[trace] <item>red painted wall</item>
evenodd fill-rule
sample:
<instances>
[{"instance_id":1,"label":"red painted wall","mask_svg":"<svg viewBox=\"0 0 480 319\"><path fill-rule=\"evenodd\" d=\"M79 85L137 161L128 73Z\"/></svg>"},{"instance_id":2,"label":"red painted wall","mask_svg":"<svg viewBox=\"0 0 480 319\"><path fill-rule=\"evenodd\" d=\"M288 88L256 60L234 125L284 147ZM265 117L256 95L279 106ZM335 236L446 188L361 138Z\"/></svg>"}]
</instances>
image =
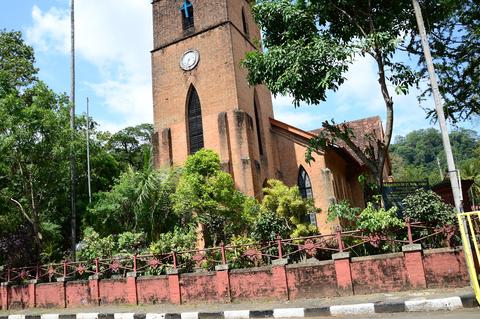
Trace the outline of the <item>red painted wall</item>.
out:
<instances>
[{"instance_id":1,"label":"red painted wall","mask_svg":"<svg viewBox=\"0 0 480 319\"><path fill-rule=\"evenodd\" d=\"M66 282L66 291L67 307L72 307L87 306L91 304L90 289L87 281L76 281L72 282Z\"/></svg>"},{"instance_id":2,"label":"red painted wall","mask_svg":"<svg viewBox=\"0 0 480 319\"><path fill-rule=\"evenodd\" d=\"M385 292L407 290L410 288L408 277L405 266L403 255L403 253L392 254L376 256L353 258L351 262L351 269L354 294L367 294L379 292Z\"/></svg>"},{"instance_id":3,"label":"red painted wall","mask_svg":"<svg viewBox=\"0 0 480 319\"><path fill-rule=\"evenodd\" d=\"M354 258L349 259L345 254L336 256L336 260L285 265L281 259L275 266L256 268L214 272L183 274L172 273L167 276L133 277L118 279L105 279L85 281L46 283L27 286L1 286L0 304L3 310L10 308L25 308L34 306L33 292L35 292L36 306L40 308L57 307L73 307L93 305L97 303L97 283L100 296L100 304L119 304L198 303L269 300L291 300L303 298L332 297L338 295L366 294L414 289L464 287L470 285L462 251L450 249L437 249L423 252L419 251Z\"/></svg>"},{"instance_id":4,"label":"red painted wall","mask_svg":"<svg viewBox=\"0 0 480 319\"><path fill-rule=\"evenodd\" d=\"M102 305L113 304L124 304L128 303L127 295L126 291L127 291L126 279L106 279L99 281L99 286L101 303Z\"/></svg>"},{"instance_id":5,"label":"red painted wall","mask_svg":"<svg viewBox=\"0 0 480 319\"><path fill-rule=\"evenodd\" d=\"M57 282L53 283L44 283L36 285L36 301L37 307L42 308L64 307L65 305L64 286L64 282Z\"/></svg>"},{"instance_id":6,"label":"red painted wall","mask_svg":"<svg viewBox=\"0 0 480 319\"><path fill-rule=\"evenodd\" d=\"M248 300L257 300L262 299L271 300L274 293L274 289L271 277L272 277L271 267L264 267L264 268L233 270L231 271L230 276L231 297L233 301Z\"/></svg>"},{"instance_id":7,"label":"red painted wall","mask_svg":"<svg viewBox=\"0 0 480 319\"><path fill-rule=\"evenodd\" d=\"M182 302L184 303L213 302L218 299L216 287L216 272L208 272L210 273L198 274L182 274L180 277L180 287Z\"/></svg>"},{"instance_id":8,"label":"red painted wall","mask_svg":"<svg viewBox=\"0 0 480 319\"><path fill-rule=\"evenodd\" d=\"M425 274L428 288L459 287L464 287L469 285L468 275L468 271L465 263L465 259L463 251L453 251L450 249L433 249L435 250L425 251L423 259L424 261Z\"/></svg>"},{"instance_id":9,"label":"red painted wall","mask_svg":"<svg viewBox=\"0 0 480 319\"><path fill-rule=\"evenodd\" d=\"M322 262L322 265L287 265L287 279L289 294L291 299L304 298L331 297L336 296L337 292L336 274L333 261L326 262Z\"/></svg>"},{"instance_id":10,"label":"red painted wall","mask_svg":"<svg viewBox=\"0 0 480 319\"><path fill-rule=\"evenodd\" d=\"M28 286L13 286L11 287L10 287L8 296L11 309L22 309L27 307L29 300L29 295Z\"/></svg>"},{"instance_id":11,"label":"red painted wall","mask_svg":"<svg viewBox=\"0 0 480 319\"><path fill-rule=\"evenodd\" d=\"M169 295L168 276L153 276L143 278L139 277L137 280L137 286L138 300L139 304L156 304L165 303L169 301Z\"/></svg>"}]
</instances>

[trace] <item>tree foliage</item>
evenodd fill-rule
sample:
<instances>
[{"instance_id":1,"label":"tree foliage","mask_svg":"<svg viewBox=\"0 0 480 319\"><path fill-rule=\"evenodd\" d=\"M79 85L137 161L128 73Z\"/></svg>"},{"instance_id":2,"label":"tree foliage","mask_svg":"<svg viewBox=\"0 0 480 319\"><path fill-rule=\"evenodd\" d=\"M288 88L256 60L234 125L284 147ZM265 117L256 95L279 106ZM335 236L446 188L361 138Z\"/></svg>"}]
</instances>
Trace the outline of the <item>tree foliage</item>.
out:
<instances>
[{"instance_id":1,"label":"tree foliage","mask_svg":"<svg viewBox=\"0 0 480 319\"><path fill-rule=\"evenodd\" d=\"M110 191L96 193L95 204L88 209L84 219L84 225L91 225L103 236L131 231L147 233L149 241L158 239L160 233L171 230L172 226L176 221L176 217L173 212L171 195L175 192L179 177L179 169L171 169L157 170L151 167L143 171L136 171L131 167L121 175Z\"/></svg>"},{"instance_id":2,"label":"tree foliage","mask_svg":"<svg viewBox=\"0 0 480 319\"><path fill-rule=\"evenodd\" d=\"M264 198L260 205L261 213L260 221L266 224L270 220L272 223L272 230L270 230L270 241L275 228L283 231L276 234L284 237L298 237L310 235L317 232L316 225L311 225L309 219L309 214L316 213L317 209L314 206L312 201L305 200L301 196L297 186L291 187L286 186L282 181L272 179L267 181L267 187L263 188L264 194ZM260 223L256 222L257 230L258 231ZM277 219L276 223L273 219ZM266 233L264 229L262 233Z\"/></svg>"},{"instance_id":3,"label":"tree foliage","mask_svg":"<svg viewBox=\"0 0 480 319\"><path fill-rule=\"evenodd\" d=\"M14 93L20 91L21 89L29 86L36 81L38 69L34 67L35 59L34 52L32 47L25 45L21 32L8 32L4 30L0 30L0 96L4 96L9 93Z\"/></svg>"},{"instance_id":4,"label":"tree foliage","mask_svg":"<svg viewBox=\"0 0 480 319\"><path fill-rule=\"evenodd\" d=\"M440 168L443 176L446 171L446 160L440 133L438 130L432 128L413 131L405 136L398 136L391 149L393 173L396 180L401 181L423 180L428 179L432 185L443 180L440 176L437 158L440 162ZM479 137L476 131L465 129L458 129L449 133L455 160L462 173L465 169L474 174L470 178L475 179L475 175L471 170L475 171L475 159L479 157L475 155L475 150L480 141ZM463 172L461 177L468 177Z\"/></svg>"},{"instance_id":5,"label":"tree foliage","mask_svg":"<svg viewBox=\"0 0 480 319\"><path fill-rule=\"evenodd\" d=\"M210 150L203 149L188 157L185 163L184 169L174 196L174 202L173 209L182 221L186 224L196 224L197 222L205 226L204 236L206 243L215 245L222 241L226 242L230 237L241 232L245 226L243 219L243 204L245 200L245 195L235 189L234 181L231 175L221 170L219 155Z\"/></svg>"},{"instance_id":6,"label":"tree foliage","mask_svg":"<svg viewBox=\"0 0 480 319\"><path fill-rule=\"evenodd\" d=\"M130 166L140 171L144 166L149 164L151 149L151 139L153 132L153 124L145 123L132 127L128 127L115 133L108 138L107 147L117 159L124 167Z\"/></svg>"},{"instance_id":7,"label":"tree foliage","mask_svg":"<svg viewBox=\"0 0 480 319\"><path fill-rule=\"evenodd\" d=\"M366 231L371 234L380 233L384 233L392 229L398 228L403 226L403 221L396 216L397 209L396 207L386 210L370 202L368 203L366 208L363 210L352 206L346 201L342 201L342 202L331 205L328 212L328 220L331 221L338 219L340 220L343 230L350 230L361 229Z\"/></svg>"},{"instance_id":8,"label":"tree foliage","mask_svg":"<svg viewBox=\"0 0 480 319\"><path fill-rule=\"evenodd\" d=\"M414 221L418 221L426 223L430 225L443 227L448 224L453 224L455 220L454 208L444 203L440 197L440 196L432 191L418 190L414 193L409 195L403 200L404 211L404 215Z\"/></svg>"},{"instance_id":9,"label":"tree foliage","mask_svg":"<svg viewBox=\"0 0 480 319\"><path fill-rule=\"evenodd\" d=\"M61 227L69 213L66 209L68 201L67 183L68 177L68 156L71 144L70 137L72 133L68 125L69 113L68 100L66 96L56 94L36 78L37 69L33 66L34 60L33 49L24 43L20 33L1 31L0 36L0 62L2 66L0 73L0 151L3 155L0 164L0 213L6 229L17 229L21 225L28 224L33 233L36 250L33 254L39 254L42 248L54 256L58 257L62 247L58 243L62 236ZM57 194L52 198L51 194Z\"/></svg>"},{"instance_id":10,"label":"tree foliage","mask_svg":"<svg viewBox=\"0 0 480 319\"><path fill-rule=\"evenodd\" d=\"M439 82L439 88L444 101L444 109L446 116L454 122L462 121L470 119L477 121L480 114L480 88L479 84L480 74L479 64L480 58L480 4L475 0L456 0L454 1L442 1L443 6L450 5L451 9L450 14L446 15L441 19L427 21L430 34L429 40L435 67ZM412 36L412 41L406 45L406 51L418 55L421 74L426 77L428 74L424 63L423 52L419 42ZM436 118L436 110L429 110L428 117ZM431 92L429 88L419 97L423 99Z\"/></svg>"}]
</instances>

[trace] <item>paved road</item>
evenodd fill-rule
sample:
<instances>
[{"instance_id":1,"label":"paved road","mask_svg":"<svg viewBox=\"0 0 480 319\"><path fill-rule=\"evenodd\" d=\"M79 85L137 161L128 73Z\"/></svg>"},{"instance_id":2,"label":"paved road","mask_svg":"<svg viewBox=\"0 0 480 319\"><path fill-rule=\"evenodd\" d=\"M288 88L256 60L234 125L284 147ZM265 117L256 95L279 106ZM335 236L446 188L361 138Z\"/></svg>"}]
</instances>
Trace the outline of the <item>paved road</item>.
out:
<instances>
[{"instance_id":1,"label":"paved road","mask_svg":"<svg viewBox=\"0 0 480 319\"><path fill-rule=\"evenodd\" d=\"M368 316L358 316L336 317L339 318L369 319L417 319L424 318L447 319L480 319L480 309L476 309L471 309L458 311L446 312L429 312L409 313L387 314L379 314ZM334 317L319 317L311 319L321 319L332 318Z\"/></svg>"}]
</instances>

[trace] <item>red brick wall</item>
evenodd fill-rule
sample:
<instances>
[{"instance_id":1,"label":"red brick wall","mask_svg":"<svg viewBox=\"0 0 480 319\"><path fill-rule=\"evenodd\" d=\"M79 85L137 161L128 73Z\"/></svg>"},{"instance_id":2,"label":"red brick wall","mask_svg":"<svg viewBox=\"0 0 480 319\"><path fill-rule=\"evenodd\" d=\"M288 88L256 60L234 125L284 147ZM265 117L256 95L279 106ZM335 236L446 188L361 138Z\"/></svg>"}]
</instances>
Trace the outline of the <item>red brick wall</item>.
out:
<instances>
[{"instance_id":1,"label":"red brick wall","mask_svg":"<svg viewBox=\"0 0 480 319\"><path fill-rule=\"evenodd\" d=\"M386 292L406 290L410 288L402 252L398 254L393 254L367 257L353 258L351 264L351 270L353 283L353 287L355 294L366 294L380 292Z\"/></svg>"},{"instance_id":2,"label":"red brick wall","mask_svg":"<svg viewBox=\"0 0 480 319\"><path fill-rule=\"evenodd\" d=\"M138 298L139 304L156 304L165 303L169 301L169 291L168 280L167 276L161 276L157 277L153 277L137 278L137 288Z\"/></svg>"},{"instance_id":3,"label":"red brick wall","mask_svg":"<svg viewBox=\"0 0 480 319\"><path fill-rule=\"evenodd\" d=\"M428 288L457 287L464 287L469 285L468 272L465 262L464 252L451 249L435 249L433 250L426 250L423 258L424 262L425 274Z\"/></svg>"},{"instance_id":4,"label":"red brick wall","mask_svg":"<svg viewBox=\"0 0 480 319\"><path fill-rule=\"evenodd\" d=\"M347 254L336 254L334 261L311 262L286 265L279 263L273 266L228 271L187 274L180 275L173 273L167 276L130 278L126 279L103 279L98 282L101 304L135 304L176 303L197 303L268 300L293 300L303 298L313 298L330 297L338 295L364 294L430 288L447 288L468 286L469 282L462 251L450 249L435 249L422 252L414 251L349 259ZM2 309L13 308L25 308L34 306L32 295L36 289L36 306L40 308L57 307L75 307L96 304L95 290L91 288L97 280L93 279L89 282L83 281L34 284L22 286L1 286L2 295L1 302ZM8 301L4 297L6 289Z\"/></svg>"},{"instance_id":5,"label":"red brick wall","mask_svg":"<svg viewBox=\"0 0 480 319\"><path fill-rule=\"evenodd\" d=\"M333 262L329 261L321 265L291 265L287 266L287 280L289 291L290 299L305 298L328 297L336 296L336 277L335 268Z\"/></svg>"}]
</instances>

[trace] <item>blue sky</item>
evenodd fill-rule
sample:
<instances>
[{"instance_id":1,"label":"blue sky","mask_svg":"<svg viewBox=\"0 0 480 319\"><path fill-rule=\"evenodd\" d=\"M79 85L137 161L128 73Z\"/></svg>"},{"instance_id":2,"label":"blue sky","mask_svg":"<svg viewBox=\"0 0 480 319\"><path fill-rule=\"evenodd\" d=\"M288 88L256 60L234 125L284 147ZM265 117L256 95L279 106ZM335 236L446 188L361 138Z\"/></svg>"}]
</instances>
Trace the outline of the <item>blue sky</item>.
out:
<instances>
[{"instance_id":1,"label":"blue sky","mask_svg":"<svg viewBox=\"0 0 480 319\"><path fill-rule=\"evenodd\" d=\"M90 98L91 114L103 130L116 131L124 127L145 122L152 122L152 107L150 53L152 46L152 33L151 0L76 0L77 72L77 113L85 112L86 97ZM22 31L27 42L34 47L41 79L57 92L69 92L69 0L0 0L0 29L15 30ZM322 121L333 118L338 122L379 115L384 119L385 109L378 84L374 61L368 58L360 58L353 64L348 74L346 83L336 92L329 93L327 101L319 105L311 106L303 105L295 110L289 97L279 96L274 99L275 118L306 130L314 129L320 127ZM414 129L436 126L425 119L425 113L416 100L417 91L413 91L408 96L394 96L396 116L393 135L403 135ZM466 123L462 126L472 128L474 123ZM422 106L430 106L429 102ZM393 86L390 91L394 94Z\"/></svg>"}]
</instances>

